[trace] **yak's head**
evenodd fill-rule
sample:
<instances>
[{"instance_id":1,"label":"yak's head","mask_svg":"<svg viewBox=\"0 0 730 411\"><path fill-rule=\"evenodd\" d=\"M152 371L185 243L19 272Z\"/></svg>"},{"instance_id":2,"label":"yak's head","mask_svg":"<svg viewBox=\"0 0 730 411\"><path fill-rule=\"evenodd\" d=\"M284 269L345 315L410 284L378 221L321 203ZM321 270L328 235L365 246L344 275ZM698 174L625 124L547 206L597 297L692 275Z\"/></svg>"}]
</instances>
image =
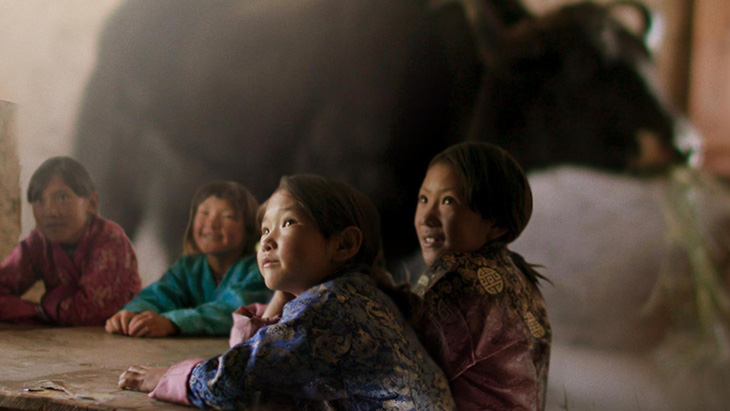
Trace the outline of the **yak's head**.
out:
<instances>
[{"instance_id":1,"label":"yak's head","mask_svg":"<svg viewBox=\"0 0 730 411\"><path fill-rule=\"evenodd\" d=\"M573 164L613 171L654 169L685 160L676 146L673 116L654 86L652 57L646 43L652 21L649 11L638 3L623 2L606 5L586 2L562 7L539 17L528 17L497 32L481 32L490 47L482 47L482 54L486 67L478 104L476 108L471 137L495 142L514 154L527 171L562 164ZM632 9L640 14L643 24L638 34L619 22L615 14L619 8Z\"/></svg>"}]
</instances>

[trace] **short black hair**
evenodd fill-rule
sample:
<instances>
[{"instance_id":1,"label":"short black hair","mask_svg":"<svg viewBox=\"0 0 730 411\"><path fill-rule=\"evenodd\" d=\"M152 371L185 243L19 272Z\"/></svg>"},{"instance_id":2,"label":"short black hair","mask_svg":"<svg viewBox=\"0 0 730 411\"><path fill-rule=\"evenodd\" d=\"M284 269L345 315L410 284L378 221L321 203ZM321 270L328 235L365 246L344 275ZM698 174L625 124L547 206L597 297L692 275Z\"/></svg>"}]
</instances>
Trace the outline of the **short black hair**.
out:
<instances>
[{"instance_id":1,"label":"short black hair","mask_svg":"<svg viewBox=\"0 0 730 411\"><path fill-rule=\"evenodd\" d=\"M450 166L459 177L460 182L459 191L471 209L480 214L484 219L493 221L496 226L509 230L499 239L507 244L514 241L523 231L531 216L533 203L530 185L522 168L508 152L496 145L484 142L469 141L453 145L436 155L429 164L429 168L436 164L444 164Z\"/></svg>"},{"instance_id":2,"label":"short black hair","mask_svg":"<svg viewBox=\"0 0 730 411\"><path fill-rule=\"evenodd\" d=\"M32 175L27 192L27 199L29 203L37 202L53 176L60 176L73 192L80 197L87 198L97 190L94 182L87 170L77 161L71 157L63 156L56 156L48 159L41 164Z\"/></svg>"},{"instance_id":3,"label":"short black hair","mask_svg":"<svg viewBox=\"0 0 730 411\"><path fill-rule=\"evenodd\" d=\"M228 201L234 209L237 217L242 219L245 234L242 255L248 255L254 253L256 244L258 240L259 228L257 224L256 215L258 208L258 202L248 189L239 183L234 181L213 181L204 184L197 189L191 202L188 223L183 241L183 253L186 255L198 254L201 252L194 239L194 222L198 207L202 203L211 196Z\"/></svg>"},{"instance_id":4,"label":"short black hair","mask_svg":"<svg viewBox=\"0 0 730 411\"><path fill-rule=\"evenodd\" d=\"M346 182L312 174L299 174L281 177L279 186L276 191L285 191L289 195L293 197L302 210L315 224L322 235L328 239L350 226L356 226L362 233L362 245L350 263L355 264L362 264L372 267L382 253L382 239L379 213L369 197Z\"/></svg>"}]
</instances>

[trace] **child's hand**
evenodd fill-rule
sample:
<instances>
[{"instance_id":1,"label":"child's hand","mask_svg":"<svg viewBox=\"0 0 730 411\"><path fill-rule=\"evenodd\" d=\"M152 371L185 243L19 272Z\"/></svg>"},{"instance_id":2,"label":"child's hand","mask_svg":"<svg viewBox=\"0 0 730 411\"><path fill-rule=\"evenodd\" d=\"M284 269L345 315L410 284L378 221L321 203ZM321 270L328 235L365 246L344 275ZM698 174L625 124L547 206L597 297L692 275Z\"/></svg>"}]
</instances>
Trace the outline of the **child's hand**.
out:
<instances>
[{"instance_id":1,"label":"child's hand","mask_svg":"<svg viewBox=\"0 0 730 411\"><path fill-rule=\"evenodd\" d=\"M132 319L129 324L129 335L136 337L162 337L175 334L179 331L175 324L165 317L149 311L144 312L139 314Z\"/></svg>"},{"instance_id":2,"label":"child's hand","mask_svg":"<svg viewBox=\"0 0 730 411\"><path fill-rule=\"evenodd\" d=\"M262 316L262 318L271 318L275 317L280 316L283 310L283 306L289 301L296 297L292 294L276 290L272 298Z\"/></svg>"},{"instance_id":3,"label":"child's hand","mask_svg":"<svg viewBox=\"0 0 730 411\"><path fill-rule=\"evenodd\" d=\"M106 321L105 328L106 332L116 334L120 334L125 335L129 333L129 326L130 322L137 314L131 311L127 310L123 310L118 312L111 317Z\"/></svg>"},{"instance_id":4,"label":"child's hand","mask_svg":"<svg viewBox=\"0 0 730 411\"><path fill-rule=\"evenodd\" d=\"M118 386L123 389L147 392L151 392L157 385L168 369L167 367L162 367L130 366L126 372L124 372L119 376Z\"/></svg>"}]
</instances>

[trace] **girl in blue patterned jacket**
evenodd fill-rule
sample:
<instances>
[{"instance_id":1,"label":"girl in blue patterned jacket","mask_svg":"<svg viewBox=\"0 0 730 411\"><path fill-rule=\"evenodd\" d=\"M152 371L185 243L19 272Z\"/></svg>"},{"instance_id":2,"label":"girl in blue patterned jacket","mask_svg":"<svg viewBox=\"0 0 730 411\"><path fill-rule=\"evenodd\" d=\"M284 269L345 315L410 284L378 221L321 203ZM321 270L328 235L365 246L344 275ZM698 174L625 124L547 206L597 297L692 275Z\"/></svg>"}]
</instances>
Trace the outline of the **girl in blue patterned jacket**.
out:
<instances>
[{"instance_id":1,"label":"girl in blue patterned jacket","mask_svg":"<svg viewBox=\"0 0 730 411\"><path fill-rule=\"evenodd\" d=\"M258 235L256 216L258 203L248 190L240 184L232 181L215 181L202 185L193 196L188 224L184 240L184 254L160 279L143 290L120 311L106 321L106 332L137 337L160 337L177 334L190 335L227 335L232 325L231 313L240 305L266 302L272 293L266 287L257 267L254 250Z\"/></svg>"},{"instance_id":2,"label":"girl in blue patterned jacket","mask_svg":"<svg viewBox=\"0 0 730 411\"><path fill-rule=\"evenodd\" d=\"M269 320L252 317L252 335L222 355L206 360L186 360L167 369L133 366L120 376L121 388L150 391L152 397L208 408L238 409L258 405L287 404L298 409L377 409L450 410L455 407L444 375L427 354L390 296L397 293L376 262L381 249L378 213L369 199L346 184L316 176L300 175L283 178L280 185L262 209L261 224L262 235L258 252L258 264L269 288L288 293L296 297L284 305L281 319Z\"/></svg>"}]
</instances>

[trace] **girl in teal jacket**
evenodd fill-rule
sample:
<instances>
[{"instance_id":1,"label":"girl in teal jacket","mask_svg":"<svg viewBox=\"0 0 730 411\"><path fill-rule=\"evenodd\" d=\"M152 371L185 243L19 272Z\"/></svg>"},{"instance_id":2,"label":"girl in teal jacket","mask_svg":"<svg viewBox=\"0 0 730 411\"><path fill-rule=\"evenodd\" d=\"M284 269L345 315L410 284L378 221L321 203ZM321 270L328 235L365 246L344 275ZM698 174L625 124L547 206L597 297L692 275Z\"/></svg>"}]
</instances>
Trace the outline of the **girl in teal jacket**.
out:
<instances>
[{"instance_id":1,"label":"girl in teal jacket","mask_svg":"<svg viewBox=\"0 0 730 411\"><path fill-rule=\"evenodd\" d=\"M178 334L193 335L228 335L232 324L232 313L238 306L268 302L272 292L267 289L259 272L254 253L255 244L258 238L256 219L258 203L245 187L235 182L211 182L199 188L193 198L190 211L190 216L184 240L184 255L156 282L147 287L120 311L106 321L106 332L140 337L160 337Z\"/></svg>"}]
</instances>

